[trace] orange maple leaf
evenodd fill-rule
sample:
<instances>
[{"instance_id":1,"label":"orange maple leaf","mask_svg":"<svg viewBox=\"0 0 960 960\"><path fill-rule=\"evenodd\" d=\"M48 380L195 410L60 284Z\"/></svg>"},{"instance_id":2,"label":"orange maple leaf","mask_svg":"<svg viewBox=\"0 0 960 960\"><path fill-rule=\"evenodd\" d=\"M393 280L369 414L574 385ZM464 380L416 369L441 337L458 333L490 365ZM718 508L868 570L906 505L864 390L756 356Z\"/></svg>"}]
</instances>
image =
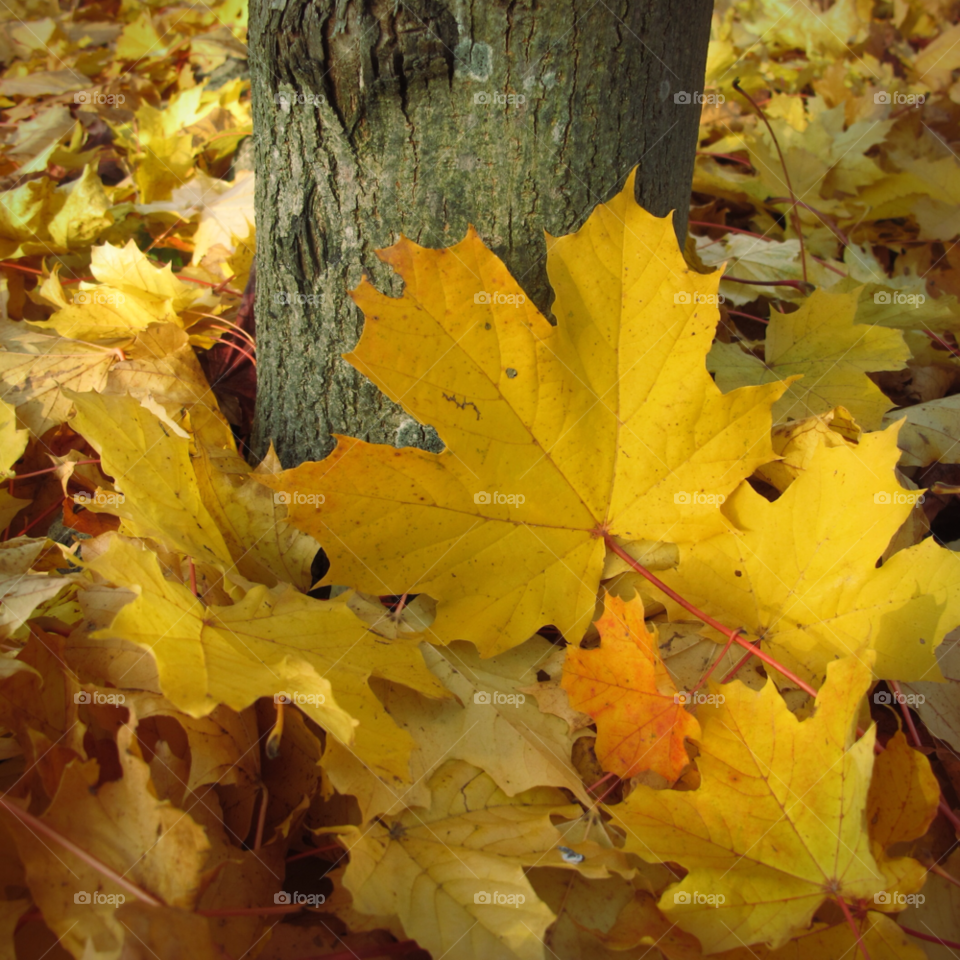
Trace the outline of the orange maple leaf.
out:
<instances>
[{"instance_id":1,"label":"orange maple leaf","mask_svg":"<svg viewBox=\"0 0 960 960\"><path fill-rule=\"evenodd\" d=\"M699 738L700 724L684 707L675 685L660 657L655 638L646 627L642 602L638 597L628 603L615 596L606 595L604 615L595 622L601 636L601 646L591 651L569 646L563 670L562 687L567 691L572 707L590 715L597 722L596 754L602 768L624 779L648 770L654 771L673 783L689 761L684 745L684 737Z\"/></svg>"}]
</instances>

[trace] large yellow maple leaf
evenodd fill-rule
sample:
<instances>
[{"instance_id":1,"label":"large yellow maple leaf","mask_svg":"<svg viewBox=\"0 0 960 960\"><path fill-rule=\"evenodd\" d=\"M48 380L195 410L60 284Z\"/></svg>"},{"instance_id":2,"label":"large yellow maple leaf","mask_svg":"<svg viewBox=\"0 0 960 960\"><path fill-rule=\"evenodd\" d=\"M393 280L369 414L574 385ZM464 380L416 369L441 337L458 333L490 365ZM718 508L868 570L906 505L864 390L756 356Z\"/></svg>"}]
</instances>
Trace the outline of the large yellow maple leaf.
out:
<instances>
[{"instance_id":1,"label":"large yellow maple leaf","mask_svg":"<svg viewBox=\"0 0 960 960\"><path fill-rule=\"evenodd\" d=\"M689 761L684 745L685 737L698 738L701 731L697 720L689 713L661 659L655 637L645 626L642 603L638 597L629 603L607 594L604 614L597 622L602 646L594 651L568 647L563 670L563 688L569 693L571 706L592 716L597 723L596 755L603 768L626 780L646 770L652 770L671 782L675 781Z\"/></svg>"},{"instance_id":2,"label":"large yellow maple leaf","mask_svg":"<svg viewBox=\"0 0 960 960\"><path fill-rule=\"evenodd\" d=\"M448 448L440 455L341 438L329 458L261 480L289 497L291 520L322 543L332 563L326 582L348 584L373 594L426 593L441 601L431 637L443 643L458 638L474 641L486 657L518 644L546 622L579 639L591 618L604 558L604 532L626 540L682 541L701 538L726 528L716 503L759 465L771 459L770 408L786 387L779 383L722 394L706 371L705 360L716 327L718 274L700 275L687 268L677 246L671 217L656 218L636 204L632 174L622 192L595 210L578 233L548 240L548 271L555 293L556 328L550 325L472 228L464 240L448 249L429 250L404 239L380 254L406 281L402 298L386 298L365 281L352 294L366 316L363 338L347 359L415 417L435 427Z\"/></svg>"},{"instance_id":3,"label":"large yellow maple leaf","mask_svg":"<svg viewBox=\"0 0 960 960\"><path fill-rule=\"evenodd\" d=\"M831 664L812 717L802 722L790 712L771 679L760 692L736 682L710 688L725 700L700 712L703 731L697 764L703 781L694 791L657 790L638 785L621 806L611 808L617 823L627 831L626 849L650 861L678 862L690 871L680 884L666 889L659 906L673 923L698 937L706 954L764 942L776 949L807 928L816 910L827 898L869 899L885 889L885 876L872 855L865 814L873 764L874 728L854 743L859 702L872 680L869 663L850 657Z\"/></svg>"},{"instance_id":4,"label":"large yellow maple leaf","mask_svg":"<svg viewBox=\"0 0 960 960\"><path fill-rule=\"evenodd\" d=\"M878 560L922 493L904 490L893 472L899 456L896 424L881 432L863 435L858 444L826 445L823 434L816 435L818 446L800 474L773 503L744 483L723 506L737 529L689 546L681 545L678 568L658 574L666 584L707 613L762 640L765 649L786 666L818 684L827 664L839 657L876 650L876 676L906 681L942 679L934 651L947 632L960 624L960 558L930 538L892 555L877 569ZM682 619L689 615L667 598L670 613Z\"/></svg>"},{"instance_id":5,"label":"large yellow maple leaf","mask_svg":"<svg viewBox=\"0 0 960 960\"><path fill-rule=\"evenodd\" d=\"M487 774L464 761L450 760L431 777L432 802L429 808L409 809L393 820L379 820L361 828L352 828L344 838L351 855L343 882L353 895L355 908L363 914L398 916L407 934L436 956L453 956L475 960L538 960L544 956L542 937L555 916L536 895L523 868L538 865L564 841L550 815L576 819L582 810L555 787L538 787L508 798Z\"/></svg>"},{"instance_id":6,"label":"large yellow maple leaf","mask_svg":"<svg viewBox=\"0 0 960 960\"><path fill-rule=\"evenodd\" d=\"M414 640L389 641L370 633L343 601L318 602L283 584L272 593L262 585L254 585L233 606L203 605L184 585L164 578L155 555L115 536L107 550L88 565L110 581L137 594L95 638L124 639L150 652L157 662L161 691L177 708L194 717L208 716L220 702L240 711L261 697L285 694L333 736L352 749L373 773L391 782L409 780L409 753L415 745L413 738L393 722L368 684L371 676L384 677L438 699L450 695L425 665Z\"/></svg>"},{"instance_id":7,"label":"large yellow maple leaf","mask_svg":"<svg viewBox=\"0 0 960 960\"><path fill-rule=\"evenodd\" d=\"M801 373L802 379L793 383L774 407L774 418L779 422L823 414L840 404L848 408L866 430L876 429L892 403L868 376L867 372L904 369L911 353L900 331L873 325L854 323L858 302L857 292L833 293L818 289L793 313L783 314L772 311L764 345L763 360L736 344L715 342L707 365L717 376L717 383L723 391L750 384L768 383Z\"/></svg>"}]
</instances>

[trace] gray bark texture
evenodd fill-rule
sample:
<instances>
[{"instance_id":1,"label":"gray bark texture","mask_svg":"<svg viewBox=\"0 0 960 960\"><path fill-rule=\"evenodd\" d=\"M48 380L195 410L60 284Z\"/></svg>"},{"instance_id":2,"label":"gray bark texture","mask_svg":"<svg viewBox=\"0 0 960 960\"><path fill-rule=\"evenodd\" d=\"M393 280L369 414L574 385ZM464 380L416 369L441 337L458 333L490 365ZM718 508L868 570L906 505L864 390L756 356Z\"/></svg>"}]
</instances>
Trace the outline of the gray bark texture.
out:
<instances>
[{"instance_id":1,"label":"gray bark texture","mask_svg":"<svg viewBox=\"0 0 960 960\"><path fill-rule=\"evenodd\" d=\"M660 217L674 209L678 236L684 238L701 106L676 94L701 92L713 0L250 0L250 41L256 167L258 398L252 452L260 457L272 440L285 467L325 457L333 447L332 432L399 446L443 449L436 432L415 422L341 358L361 336L363 317L347 294L365 272L384 293L399 296L403 284L374 254L404 235L425 246L442 248L460 240L471 222L548 318L552 297L546 277L544 231L557 236L577 230L595 206L613 195L638 163L637 200Z\"/></svg>"}]
</instances>

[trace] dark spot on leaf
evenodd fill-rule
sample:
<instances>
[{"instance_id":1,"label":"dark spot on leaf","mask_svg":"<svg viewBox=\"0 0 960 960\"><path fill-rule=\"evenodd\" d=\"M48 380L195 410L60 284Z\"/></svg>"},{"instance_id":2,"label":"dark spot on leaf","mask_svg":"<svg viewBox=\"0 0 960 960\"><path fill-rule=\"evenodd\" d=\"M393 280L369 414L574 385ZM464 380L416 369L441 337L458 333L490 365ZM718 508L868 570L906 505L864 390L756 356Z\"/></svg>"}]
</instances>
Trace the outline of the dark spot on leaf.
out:
<instances>
[{"instance_id":1,"label":"dark spot on leaf","mask_svg":"<svg viewBox=\"0 0 960 960\"><path fill-rule=\"evenodd\" d=\"M517 370L513 368L506 368L506 374L508 378L515 378L518 374Z\"/></svg>"}]
</instances>

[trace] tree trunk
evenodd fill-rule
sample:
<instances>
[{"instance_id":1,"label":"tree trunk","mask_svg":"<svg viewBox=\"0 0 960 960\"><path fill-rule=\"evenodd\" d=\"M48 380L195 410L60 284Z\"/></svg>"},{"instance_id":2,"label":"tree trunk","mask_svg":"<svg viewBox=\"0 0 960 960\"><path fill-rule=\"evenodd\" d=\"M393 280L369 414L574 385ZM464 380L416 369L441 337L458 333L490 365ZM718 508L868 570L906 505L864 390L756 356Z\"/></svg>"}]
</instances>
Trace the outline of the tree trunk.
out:
<instances>
[{"instance_id":1,"label":"tree trunk","mask_svg":"<svg viewBox=\"0 0 960 960\"><path fill-rule=\"evenodd\" d=\"M419 425L340 358L359 338L363 318L347 294L364 272L383 290L399 296L401 283L373 252L405 235L427 247L457 243L472 222L547 317L552 298L546 278L544 230L558 236L579 228L594 206L618 191L629 171L638 163L637 200L661 217L674 208L678 238L685 236L700 109L692 93L702 91L712 0L614 0L610 2L473 0L250 0L250 53L256 145L258 400L253 452L261 456L272 439L285 467L329 454L337 432L376 442L443 449L435 430Z\"/></svg>"}]
</instances>

